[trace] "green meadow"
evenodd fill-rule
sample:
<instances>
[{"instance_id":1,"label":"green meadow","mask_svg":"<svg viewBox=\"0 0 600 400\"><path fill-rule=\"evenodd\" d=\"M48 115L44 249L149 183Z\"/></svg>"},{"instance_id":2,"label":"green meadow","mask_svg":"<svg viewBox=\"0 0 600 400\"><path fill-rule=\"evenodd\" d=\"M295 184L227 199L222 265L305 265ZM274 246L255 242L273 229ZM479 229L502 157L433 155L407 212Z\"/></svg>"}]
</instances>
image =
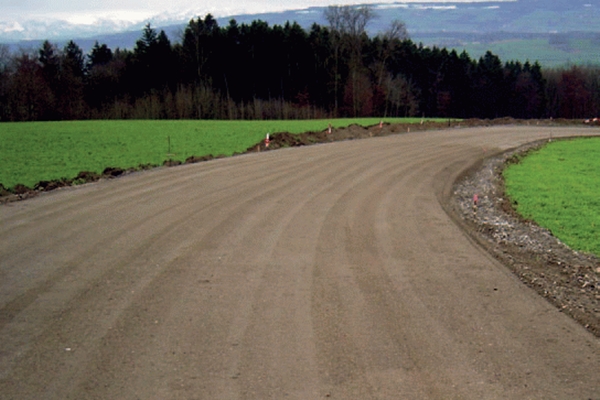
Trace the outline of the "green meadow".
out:
<instances>
[{"instance_id":1,"label":"green meadow","mask_svg":"<svg viewBox=\"0 0 600 400\"><path fill-rule=\"evenodd\" d=\"M488 50L498 56L504 61L519 61L523 63L528 61L532 64L537 61L545 68L549 68L564 67L572 65L600 65L599 48L598 44L590 40L580 39L572 39L566 48L560 48L550 45L547 39L513 39L511 40L497 41L489 43L468 43L463 46L454 46L459 53L465 50L474 59L478 59L483 56Z\"/></svg>"},{"instance_id":2,"label":"green meadow","mask_svg":"<svg viewBox=\"0 0 600 400\"><path fill-rule=\"evenodd\" d=\"M285 132L296 133L325 130L330 122L333 127L343 127L355 124L370 126L379 123L380 118L356 119L263 121L160 120L116 120L0 123L0 184L9 189L20 183L31 188L40 181L75 177L82 171L101 173L106 167L133 168L143 165L160 165L168 159L183 161L190 156L222 155L229 156L237 152L242 152L263 140L267 133ZM421 119L397 119L385 119L385 122L417 122Z\"/></svg>"},{"instance_id":3,"label":"green meadow","mask_svg":"<svg viewBox=\"0 0 600 400\"><path fill-rule=\"evenodd\" d=\"M504 171L507 194L520 214L525 218L534 220L541 226L550 230L555 236L575 250L589 252L600 256L600 138L583 138L579 139L555 141L523 158L519 163L511 165Z\"/></svg>"}]
</instances>

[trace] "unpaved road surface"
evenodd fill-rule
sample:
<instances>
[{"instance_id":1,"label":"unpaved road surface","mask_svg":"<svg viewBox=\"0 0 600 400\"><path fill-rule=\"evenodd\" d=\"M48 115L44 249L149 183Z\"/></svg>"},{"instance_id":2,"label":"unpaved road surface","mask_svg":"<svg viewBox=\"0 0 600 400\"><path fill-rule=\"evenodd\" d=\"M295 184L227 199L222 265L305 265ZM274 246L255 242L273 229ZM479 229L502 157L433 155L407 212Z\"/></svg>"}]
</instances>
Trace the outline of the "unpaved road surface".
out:
<instances>
[{"instance_id":1,"label":"unpaved road surface","mask_svg":"<svg viewBox=\"0 0 600 400\"><path fill-rule=\"evenodd\" d=\"M594 133L590 129L512 126L424 132L282 150L137 173L118 179L62 190L0 207L0 399L495 399L600 399L600 341L525 285L478 246L451 220L442 207L457 175L487 155L545 137Z\"/></svg>"}]
</instances>

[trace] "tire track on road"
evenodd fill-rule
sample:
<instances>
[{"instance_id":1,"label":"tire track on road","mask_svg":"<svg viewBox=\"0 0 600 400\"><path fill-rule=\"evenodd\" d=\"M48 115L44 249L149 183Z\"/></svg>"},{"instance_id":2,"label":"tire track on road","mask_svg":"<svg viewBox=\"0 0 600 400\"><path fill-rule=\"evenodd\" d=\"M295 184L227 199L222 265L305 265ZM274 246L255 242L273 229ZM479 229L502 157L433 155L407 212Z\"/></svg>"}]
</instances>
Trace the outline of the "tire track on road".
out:
<instances>
[{"instance_id":1,"label":"tire track on road","mask_svg":"<svg viewBox=\"0 0 600 400\"><path fill-rule=\"evenodd\" d=\"M165 242L165 238L171 237L184 226L193 225L193 218L205 219L207 215L215 215L213 211L222 208L222 202L229 202L242 199L243 205L248 206L277 193L285 186L290 187L291 183L283 178L289 171L283 170L269 177L254 181L249 186L239 182L228 187L237 187L232 194L218 193L219 200L212 201L201 208L192 208L191 213L176 212L177 219L172 219L173 212L160 211L149 220L122 227L117 237L111 236L76 255L68 253L71 259L40 286L32 288L9 303L1 312L4 324L11 322L16 315L21 319L16 326L23 330L23 322L37 328L26 330L26 334L17 335L11 330L2 330L4 344L42 341L45 332L68 332L73 326L86 325L86 321L76 322L69 320L68 316L84 309L87 320L99 320L108 318L103 309L113 309L116 313L112 320L136 298L128 292L138 293L156 277L187 245L179 243L174 246L169 242ZM86 334L78 331L77 335L97 337L112 324L109 320L103 330L96 325L87 323ZM33 356L28 352L20 356L36 363L51 364L53 355L42 355L48 357L46 361L40 361L40 355ZM223 215L230 221L236 221L248 212L243 209L232 214ZM51 341L61 340L73 347L75 341L52 334ZM114 250L115 255L107 259L97 248ZM178 204L167 211L189 210L189 204ZM130 247L131 240L122 240L122 236L133 236L140 244ZM93 266L104 261L110 268L95 270ZM61 296L61 309L56 308L56 295ZM257 187L267 186L269 191L256 193ZM35 308L22 315L20 314L35 302ZM41 384L33 374L31 385ZM264 179L270 179L279 183L267 185ZM109 244L121 242L120 250ZM157 227L153 229L140 229L147 225ZM189 241L188 234L184 234L182 240ZM32 365L28 365L25 370L35 370ZM110 303L119 304L118 308L111 307ZM14 357L9 354L6 358L14 361ZM205 235L210 238L215 232L210 232ZM309 176L311 170L301 172ZM95 296L89 296L92 289ZM8 368L4 364L3 373ZM53 291L48 295L44 294L49 291Z\"/></svg>"}]
</instances>

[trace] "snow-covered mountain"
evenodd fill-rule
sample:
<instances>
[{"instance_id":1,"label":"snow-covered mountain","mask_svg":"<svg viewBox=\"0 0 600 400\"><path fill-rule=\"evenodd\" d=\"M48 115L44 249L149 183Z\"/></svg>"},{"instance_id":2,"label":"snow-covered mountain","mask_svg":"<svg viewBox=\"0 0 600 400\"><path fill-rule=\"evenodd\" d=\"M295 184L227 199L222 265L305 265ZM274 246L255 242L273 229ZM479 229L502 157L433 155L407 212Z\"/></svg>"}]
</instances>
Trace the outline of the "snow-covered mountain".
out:
<instances>
[{"instance_id":1,"label":"snow-covered mountain","mask_svg":"<svg viewBox=\"0 0 600 400\"><path fill-rule=\"evenodd\" d=\"M30 20L22 22L0 22L0 42L12 42L24 40L39 40L43 39L54 40L61 40L92 36L100 34L115 33L138 28L135 24L127 21L111 20L98 20L93 24L76 24L60 20Z\"/></svg>"},{"instance_id":2,"label":"snow-covered mountain","mask_svg":"<svg viewBox=\"0 0 600 400\"><path fill-rule=\"evenodd\" d=\"M85 38L94 36L141 29L148 22L159 27L180 24L187 22L192 18L205 15L209 13L218 18L222 18L235 15L255 14L275 10L279 12L307 8L298 4L307 3L306 0L291 0L279 3L261 0L240 2L236 0L199 1L194 7L184 7L195 1L185 0L179 0L173 1L168 10L159 12L153 10L166 8L164 4L157 6L158 0L146 2L151 4L146 8L132 9L131 5L137 0L121 0L121 7L130 7L119 9L118 1L110 2L115 8L110 10L101 3L96 3L95 9L75 9L65 12L65 7L49 12L34 11L21 14L15 11L16 7L9 4L6 11L12 11L3 13L4 7L0 0L0 43L5 42L27 40L64 40L78 38Z\"/></svg>"},{"instance_id":3,"label":"snow-covered mountain","mask_svg":"<svg viewBox=\"0 0 600 400\"><path fill-rule=\"evenodd\" d=\"M129 31L140 31L148 21L154 26L167 26L181 23L195 16L194 12L184 13L164 13L147 18L135 19L103 18L92 19L88 22L80 23L59 19L35 19L23 21L0 21L0 42L13 42L27 40L68 40L78 38L86 38Z\"/></svg>"},{"instance_id":4,"label":"snow-covered mountain","mask_svg":"<svg viewBox=\"0 0 600 400\"><path fill-rule=\"evenodd\" d=\"M371 5L378 17L368 25L370 33L377 33L387 28L393 19L405 21L411 38L445 32L469 34L507 33L511 34L526 33L600 32L600 0L497 0L493 1L481 0L405 0L392 3L388 2ZM3 21L0 14L0 43L12 43L12 47L28 47L26 41L30 41L34 45L45 39L60 43L73 39L85 46L96 40L106 43L112 47L128 48L134 45L144 25L149 22L156 28L164 29L173 41L178 41L176 33L182 31L191 18L206 15L206 11L193 10L183 11L174 10L146 18L136 19L131 16L127 19L110 18L105 15L95 20L90 17L83 24L59 19L30 20L19 22ZM323 16L324 6L256 14L232 14L233 9L209 10L223 26L233 17L240 23L260 19L272 24L282 24L288 21L296 21L306 29L314 23L326 24Z\"/></svg>"}]
</instances>

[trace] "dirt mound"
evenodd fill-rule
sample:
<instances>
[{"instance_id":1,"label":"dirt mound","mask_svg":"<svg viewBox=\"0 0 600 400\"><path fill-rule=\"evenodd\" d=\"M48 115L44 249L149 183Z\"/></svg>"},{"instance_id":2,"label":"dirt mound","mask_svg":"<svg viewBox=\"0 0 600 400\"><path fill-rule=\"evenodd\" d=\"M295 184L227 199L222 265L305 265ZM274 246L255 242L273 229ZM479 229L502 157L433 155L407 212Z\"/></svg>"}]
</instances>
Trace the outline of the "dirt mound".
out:
<instances>
[{"instance_id":1,"label":"dirt mound","mask_svg":"<svg viewBox=\"0 0 600 400\"><path fill-rule=\"evenodd\" d=\"M465 126L478 126L482 123L479 120L471 122L460 121L450 121L446 122L439 122L425 121L419 124L395 124L383 123L367 127L364 127L354 124L344 128L338 128L326 129L322 131L314 131L297 134L286 132L275 133L270 136L269 146L267 147L264 141L248 148L246 152L269 151L289 147L293 147L347 140L363 139L372 137L426 130Z\"/></svg>"},{"instance_id":2,"label":"dirt mound","mask_svg":"<svg viewBox=\"0 0 600 400\"><path fill-rule=\"evenodd\" d=\"M89 171L81 171L72 179L64 178L40 181L31 188L25 186L20 184L10 189L6 188L0 184L0 204L27 199L35 196L40 193L55 190L60 188L94 182L104 179L112 179L132 172L156 167L154 165L144 164L134 168L124 169L116 167L108 167L100 174Z\"/></svg>"}]
</instances>

